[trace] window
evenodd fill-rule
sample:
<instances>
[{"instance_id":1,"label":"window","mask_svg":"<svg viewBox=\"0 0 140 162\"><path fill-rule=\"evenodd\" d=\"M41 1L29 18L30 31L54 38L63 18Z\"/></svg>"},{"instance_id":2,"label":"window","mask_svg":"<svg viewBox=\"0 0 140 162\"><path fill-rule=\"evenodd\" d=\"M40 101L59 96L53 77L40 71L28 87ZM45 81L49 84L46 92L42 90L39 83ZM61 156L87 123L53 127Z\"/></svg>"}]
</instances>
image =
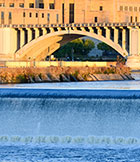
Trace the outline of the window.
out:
<instances>
[{"instance_id":1,"label":"window","mask_svg":"<svg viewBox=\"0 0 140 162\"><path fill-rule=\"evenodd\" d=\"M24 8L24 3L20 3L19 6L20 8Z\"/></svg>"},{"instance_id":2,"label":"window","mask_svg":"<svg viewBox=\"0 0 140 162\"><path fill-rule=\"evenodd\" d=\"M0 3L0 7L5 7L5 4L4 3Z\"/></svg>"},{"instance_id":3,"label":"window","mask_svg":"<svg viewBox=\"0 0 140 162\"><path fill-rule=\"evenodd\" d=\"M125 6L125 11L128 11L128 6Z\"/></svg>"},{"instance_id":4,"label":"window","mask_svg":"<svg viewBox=\"0 0 140 162\"><path fill-rule=\"evenodd\" d=\"M54 3L50 3L49 5L49 9L55 9L55 7Z\"/></svg>"},{"instance_id":5,"label":"window","mask_svg":"<svg viewBox=\"0 0 140 162\"><path fill-rule=\"evenodd\" d=\"M131 15L130 20L131 24L133 21L133 17Z\"/></svg>"},{"instance_id":6,"label":"window","mask_svg":"<svg viewBox=\"0 0 140 162\"><path fill-rule=\"evenodd\" d=\"M39 8L45 9L44 8L44 3L39 3Z\"/></svg>"},{"instance_id":7,"label":"window","mask_svg":"<svg viewBox=\"0 0 140 162\"><path fill-rule=\"evenodd\" d=\"M1 15L1 24L4 24L4 12L2 10Z\"/></svg>"},{"instance_id":8,"label":"window","mask_svg":"<svg viewBox=\"0 0 140 162\"><path fill-rule=\"evenodd\" d=\"M59 23L59 14L56 14L56 22Z\"/></svg>"},{"instance_id":9,"label":"window","mask_svg":"<svg viewBox=\"0 0 140 162\"><path fill-rule=\"evenodd\" d=\"M25 12L23 12L23 17L25 17Z\"/></svg>"},{"instance_id":10,"label":"window","mask_svg":"<svg viewBox=\"0 0 140 162\"><path fill-rule=\"evenodd\" d=\"M64 25L64 2L62 5L62 22Z\"/></svg>"},{"instance_id":11,"label":"window","mask_svg":"<svg viewBox=\"0 0 140 162\"><path fill-rule=\"evenodd\" d=\"M123 6L120 6L120 11L123 11Z\"/></svg>"},{"instance_id":12,"label":"window","mask_svg":"<svg viewBox=\"0 0 140 162\"><path fill-rule=\"evenodd\" d=\"M135 17L135 21L136 23L138 19L136 18L138 17Z\"/></svg>"},{"instance_id":13,"label":"window","mask_svg":"<svg viewBox=\"0 0 140 162\"><path fill-rule=\"evenodd\" d=\"M48 12L47 17L48 24L50 21L50 14Z\"/></svg>"},{"instance_id":14,"label":"window","mask_svg":"<svg viewBox=\"0 0 140 162\"><path fill-rule=\"evenodd\" d=\"M69 6L69 23L74 23L74 7L75 7L73 3L70 3Z\"/></svg>"},{"instance_id":15,"label":"window","mask_svg":"<svg viewBox=\"0 0 140 162\"><path fill-rule=\"evenodd\" d=\"M137 11L137 7L134 7L134 11Z\"/></svg>"},{"instance_id":16,"label":"window","mask_svg":"<svg viewBox=\"0 0 140 162\"><path fill-rule=\"evenodd\" d=\"M133 11L133 8L131 7L129 7L129 11Z\"/></svg>"},{"instance_id":17,"label":"window","mask_svg":"<svg viewBox=\"0 0 140 162\"><path fill-rule=\"evenodd\" d=\"M30 11L29 16L30 17L32 17L32 13Z\"/></svg>"},{"instance_id":18,"label":"window","mask_svg":"<svg viewBox=\"0 0 140 162\"><path fill-rule=\"evenodd\" d=\"M2 10L1 15L1 19L4 19L4 12Z\"/></svg>"},{"instance_id":19,"label":"window","mask_svg":"<svg viewBox=\"0 0 140 162\"><path fill-rule=\"evenodd\" d=\"M14 3L10 3L9 6L10 7L14 7Z\"/></svg>"},{"instance_id":20,"label":"window","mask_svg":"<svg viewBox=\"0 0 140 162\"><path fill-rule=\"evenodd\" d=\"M96 24L97 21L98 23L98 18L96 16L94 20Z\"/></svg>"},{"instance_id":21,"label":"window","mask_svg":"<svg viewBox=\"0 0 140 162\"><path fill-rule=\"evenodd\" d=\"M103 11L103 6L100 6L99 10L102 11Z\"/></svg>"},{"instance_id":22,"label":"window","mask_svg":"<svg viewBox=\"0 0 140 162\"><path fill-rule=\"evenodd\" d=\"M9 19L12 19L12 14L13 13L9 12Z\"/></svg>"},{"instance_id":23,"label":"window","mask_svg":"<svg viewBox=\"0 0 140 162\"><path fill-rule=\"evenodd\" d=\"M38 13L36 13L36 19L38 17Z\"/></svg>"},{"instance_id":24,"label":"window","mask_svg":"<svg viewBox=\"0 0 140 162\"><path fill-rule=\"evenodd\" d=\"M34 3L29 3L29 8L34 8Z\"/></svg>"},{"instance_id":25,"label":"window","mask_svg":"<svg viewBox=\"0 0 140 162\"><path fill-rule=\"evenodd\" d=\"M42 18L44 18L44 13L42 13Z\"/></svg>"},{"instance_id":26,"label":"window","mask_svg":"<svg viewBox=\"0 0 140 162\"><path fill-rule=\"evenodd\" d=\"M9 24L13 23L12 22L12 14L13 13L9 12Z\"/></svg>"}]
</instances>

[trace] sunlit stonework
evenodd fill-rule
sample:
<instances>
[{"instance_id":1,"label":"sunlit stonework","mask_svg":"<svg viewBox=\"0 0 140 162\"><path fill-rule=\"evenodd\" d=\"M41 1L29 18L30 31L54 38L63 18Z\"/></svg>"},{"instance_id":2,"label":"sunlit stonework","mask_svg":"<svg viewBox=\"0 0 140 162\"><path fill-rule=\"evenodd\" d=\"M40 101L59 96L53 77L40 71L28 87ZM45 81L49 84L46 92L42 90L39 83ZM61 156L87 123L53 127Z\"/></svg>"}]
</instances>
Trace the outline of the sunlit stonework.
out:
<instances>
[{"instance_id":1,"label":"sunlit stonework","mask_svg":"<svg viewBox=\"0 0 140 162\"><path fill-rule=\"evenodd\" d=\"M0 56L1 60L40 60L44 60L46 56L51 54L58 49L63 45L68 42L74 39L78 38L82 36L87 36L95 38L108 44L125 57L129 55L140 55L140 48L139 44L140 38L140 32L139 28L140 24L140 0L82 0L42 0L38 1L30 0L4 0L0 0L0 33L1 37L0 38Z\"/></svg>"}]
</instances>

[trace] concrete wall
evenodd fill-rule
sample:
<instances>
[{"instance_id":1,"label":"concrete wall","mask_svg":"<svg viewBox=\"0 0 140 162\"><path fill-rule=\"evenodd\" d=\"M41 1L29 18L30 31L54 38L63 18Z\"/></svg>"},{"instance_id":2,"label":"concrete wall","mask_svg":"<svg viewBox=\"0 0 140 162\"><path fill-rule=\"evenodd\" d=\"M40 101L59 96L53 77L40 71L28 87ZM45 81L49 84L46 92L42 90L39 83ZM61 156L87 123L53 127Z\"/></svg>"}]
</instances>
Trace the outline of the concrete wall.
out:
<instances>
[{"instance_id":1,"label":"concrete wall","mask_svg":"<svg viewBox=\"0 0 140 162\"><path fill-rule=\"evenodd\" d=\"M34 62L16 62L8 61L10 62L5 62L5 66L11 68L25 67L29 67L33 66L38 67L43 67L41 68L45 67L54 66L58 66L69 67L67 66L74 67L86 67L84 66L95 67L93 66L98 67L106 67L111 65L115 66L116 64L116 62L63 62L65 61L59 62L52 61L48 62L50 61Z\"/></svg>"}]
</instances>

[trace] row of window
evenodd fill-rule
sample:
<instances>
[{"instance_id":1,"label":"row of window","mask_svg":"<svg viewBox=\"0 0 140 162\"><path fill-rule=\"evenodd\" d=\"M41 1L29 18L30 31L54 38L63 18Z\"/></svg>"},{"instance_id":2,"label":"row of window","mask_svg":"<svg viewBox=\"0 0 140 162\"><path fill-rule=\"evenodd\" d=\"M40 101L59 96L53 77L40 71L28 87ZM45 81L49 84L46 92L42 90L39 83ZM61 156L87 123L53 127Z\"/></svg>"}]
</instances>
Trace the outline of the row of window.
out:
<instances>
[{"instance_id":1,"label":"row of window","mask_svg":"<svg viewBox=\"0 0 140 162\"><path fill-rule=\"evenodd\" d=\"M58 24L59 20L59 14L56 14L56 21ZM50 22L50 13L48 13L47 16L47 21ZM9 14L8 18L11 19L12 19L12 12L9 12ZM1 15L1 19L4 19L4 13L2 10ZM25 12L23 12L23 17L26 17L27 16ZM39 17L38 13L36 13L35 16L37 19ZM41 17L44 18L45 16L44 12L43 14L42 12ZM32 17L32 13L30 11L29 16L30 17Z\"/></svg>"},{"instance_id":2,"label":"row of window","mask_svg":"<svg viewBox=\"0 0 140 162\"><path fill-rule=\"evenodd\" d=\"M130 20L131 24L133 22L138 22L138 17L136 16L137 17L130 16ZM94 22L97 23L98 21L98 17L94 17Z\"/></svg>"},{"instance_id":3,"label":"row of window","mask_svg":"<svg viewBox=\"0 0 140 162\"><path fill-rule=\"evenodd\" d=\"M27 15L24 11L23 13L23 17L26 17ZM36 13L35 16L37 19L39 17L38 13ZM29 13L29 17L32 17L32 13L30 11ZM43 12L41 15L41 16L43 19L45 15L44 14ZM48 19L50 19L50 13L47 14ZM58 15L58 14L57 13L57 15Z\"/></svg>"},{"instance_id":4,"label":"row of window","mask_svg":"<svg viewBox=\"0 0 140 162\"><path fill-rule=\"evenodd\" d=\"M130 7L126 6L120 6L120 11L131 11L129 12L136 11L134 12L140 11L140 7L136 7L128 6Z\"/></svg>"},{"instance_id":5,"label":"row of window","mask_svg":"<svg viewBox=\"0 0 140 162\"><path fill-rule=\"evenodd\" d=\"M49 9L55 9L55 4L53 3L49 3ZM44 8L44 3L39 3L38 9L39 8L45 9ZM33 3L29 3L29 8L35 8L35 4ZM19 3L19 7L22 8L24 8L24 3ZM16 5L13 3L9 3L9 7L13 7ZM5 7L5 4L4 3L0 3L0 7Z\"/></svg>"},{"instance_id":6,"label":"row of window","mask_svg":"<svg viewBox=\"0 0 140 162\"><path fill-rule=\"evenodd\" d=\"M53 3L49 3L49 9L55 9L55 4ZM38 9L39 8L45 9L44 8L44 3L39 3ZM33 3L29 3L29 8L35 8L35 4ZM24 8L24 3L19 3L19 7L22 8ZM10 3L9 6L10 7L14 7L15 6L14 3ZM5 7L5 4L4 3L0 3L0 7ZM103 6L99 6L99 10L102 11L103 11Z\"/></svg>"},{"instance_id":7,"label":"row of window","mask_svg":"<svg viewBox=\"0 0 140 162\"><path fill-rule=\"evenodd\" d=\"M130 20L131 24L133 22L138 22L138 17L136 16L137 17L132 17L131 15Z\"/></svg>"}]
</instances>

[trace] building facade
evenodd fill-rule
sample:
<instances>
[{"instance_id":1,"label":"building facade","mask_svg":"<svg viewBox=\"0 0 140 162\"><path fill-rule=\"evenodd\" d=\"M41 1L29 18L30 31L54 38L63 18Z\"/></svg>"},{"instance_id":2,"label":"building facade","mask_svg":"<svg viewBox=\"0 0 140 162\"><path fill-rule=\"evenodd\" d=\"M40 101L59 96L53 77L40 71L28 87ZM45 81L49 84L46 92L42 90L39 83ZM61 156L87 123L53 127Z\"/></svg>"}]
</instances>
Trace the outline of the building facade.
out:
<instances>
[{"instance_id":1,"label":"building facade","mask_svg":"<svg viewBox=\"0 0 140 162\"><path fill-rule=\"evenodd\" d=\"M101 23L116 22L114 23L121 22L140 22L140 0L0 0L0 24L53 24L86 23Z\"/></svg>"}]
</instances>

